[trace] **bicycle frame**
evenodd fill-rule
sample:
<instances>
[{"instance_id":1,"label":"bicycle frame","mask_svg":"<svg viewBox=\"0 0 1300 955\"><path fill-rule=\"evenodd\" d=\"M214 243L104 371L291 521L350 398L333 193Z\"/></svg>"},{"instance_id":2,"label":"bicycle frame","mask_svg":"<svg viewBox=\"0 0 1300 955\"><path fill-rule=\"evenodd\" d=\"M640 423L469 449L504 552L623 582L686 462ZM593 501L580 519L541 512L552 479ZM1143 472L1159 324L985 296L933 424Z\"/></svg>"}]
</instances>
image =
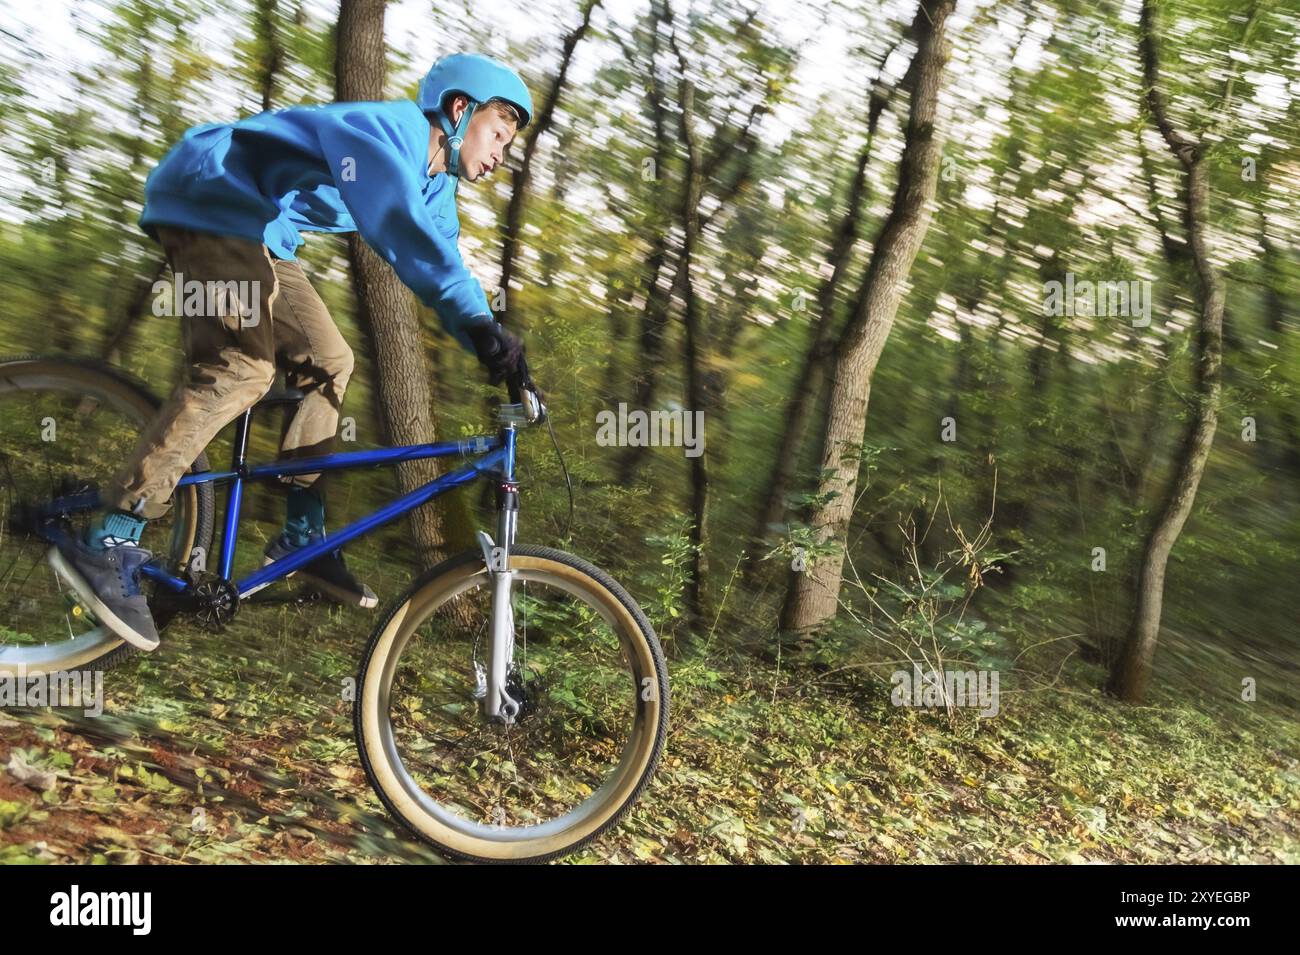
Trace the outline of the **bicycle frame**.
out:
<instances>
[{"instance_id":1,"label":"bicycle frame","mask_svg":"<svg viewBox=\"0 0 1300 955\"><path fill-rule=\"evenodd\" d=\"M515 474L517 427L546 421L546 409L524 370L521 378L506 381L512 401L498 408L499 433L439 442L279 460L263 465L248 465L247 451L252 419L257 408L301 400L301 396L269 396L236 419L230 469L187 473L176 483L179 488L205 484L229 484L216 574L207 571L209 555L196 551L185 557L181 578L158 560L141 565L139 574L157 582L180 602L165 601L169 612L199 612L210 625L220 626L236 612L242 600L367 533L402 516L450 490L486 476L496 483L497 541L481 530L477 532L492 597L489 655L486 668L473 661L480 680L474 696L481 701L485 717L512 724L522 708L506 689L513 665L514 633L511 591L516 574L509 559L518 524L519 497ZM367 467L393 466L403 462L458 455L470 462L394 499L370 514L237 580L232 580L245 485L251 482L287 481L296 476ZM103 506L96 486L65 481L66 488L48 502L18 502L12 526L60 549L74 544L66 525L71 517Z\"/></svg>"},{"instance_id":2,"label":"bicycle frame","mask_svg":"<svg viewBox=\"0 0 1300 955\"><path fill-rule=\"evenodd\" d=\"M499 525L500 545L508 548L513 541L514 516L517 488L514 479L516 428L507 422L496 436L479 435L457 441L374 449L279 461L249 467L246 461L251 409L237 421L230 470L187 473L178 483L178 487L208 483L229 483L220 552L218 576L230 582L237 545L244 486L248 483L279 481L298 475L379 466L392 466L404 461L475 454L482 455L466 466L450 472L411 491L362 518L334 532L324 540L300 549L234 582L241 599L281 579L305 565L454 488L484 477L497 477L499 492L508 496ZM141 572L181 595L192 591L191 582L175 576L152 562L142 567Z\"/></svg>"},{"instance_id":3,"label":"bicycle frame","mask_svg":"<svg viewBox=\"0 0 1300 955\"><path fill-rule=\"evenodd\" d=\"M509 599L514 577L507 560L517 529L518 489L514 479L517 419L512 410L523 406L505 405L502 409L502 426L497 436L479 435L457 441L376 449L278 461L263 465L247 466L247 445L253 409L247 410L236 423L230 470L187 473L178 483L178 487L207 483L229 483L219 562L219 578L230 584L245 483L279 481L298 475L376 466L391 466L406 461L475 454L479 458L411 491L317 543L302 548L251 573L233 584L241 600L331 551L403 515L448 491L483 477L496 478L498 513L497 542L481 531L478 535L493 589L490 647L482 705L485 716L512 725L521 707L505 688L508 672L513 656L513 616ZM192 595L195 585L150 562L140 572L181 595Z\"/></svg>"}]
</instances>

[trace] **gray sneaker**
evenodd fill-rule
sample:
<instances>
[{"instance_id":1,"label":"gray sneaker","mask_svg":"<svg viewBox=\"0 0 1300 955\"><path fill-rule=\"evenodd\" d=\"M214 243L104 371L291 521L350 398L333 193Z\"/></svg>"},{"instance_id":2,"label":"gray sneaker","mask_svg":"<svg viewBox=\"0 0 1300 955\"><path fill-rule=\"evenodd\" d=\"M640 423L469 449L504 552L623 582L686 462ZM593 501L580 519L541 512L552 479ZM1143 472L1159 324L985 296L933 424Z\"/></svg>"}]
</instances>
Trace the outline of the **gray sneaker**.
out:
<instances>
[{"instance_id":1,"label":"gray sneaker","mask_svg":"<svg viewBox=\"0 0 1300 955\"><path fill-rule=\"evenodd\" d=\"M65 578L100 622L116 635L139 649L150 651L159 646L160 638L146 599L140 588L140 567L152 557L150 552L138 546L124 544L100 550L93 549L78 539L61 546L50 547L49 560L55 571Z\"/></svg>"}]
</instances>

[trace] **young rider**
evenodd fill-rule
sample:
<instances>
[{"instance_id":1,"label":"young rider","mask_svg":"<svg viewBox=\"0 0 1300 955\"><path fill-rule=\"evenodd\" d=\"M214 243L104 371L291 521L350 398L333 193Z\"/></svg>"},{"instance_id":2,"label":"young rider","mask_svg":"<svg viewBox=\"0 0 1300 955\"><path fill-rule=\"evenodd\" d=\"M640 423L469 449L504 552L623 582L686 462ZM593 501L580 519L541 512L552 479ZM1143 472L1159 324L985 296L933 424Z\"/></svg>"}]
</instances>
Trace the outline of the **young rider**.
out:
<instances>
[{"instance_id":1,"label":"young rider","mask_svg":"<svg viewBox=\"0 0 1300 955\"><path fill-rule=\"evenodd\" d=\"M191 128L149 175L140 226L162 245L177 283L197 281L216 291L205 314L181 316L188 368L105 492L105 514L87 528L85 538L58 549L50 559L107 627L130 644L152 651L160 640L140 585L140 568L152 555L139 544L147 521L166 515L177 481L217 433L265 395L279 366L289 385L307 394L282 433L282 455L306 457L329 453L354 356L294 257L304 231L358 232L422 301L434 309L444 329L484 364L494 385L523 367L523 343L493 320L483 289L466 268L458 250L459 221L454 197L458 180L476 181L501 163L505 148L533 114L530 93L516 72L484 56L460 53L441 58L424 77L415 100L307 105L262 113L232 124L207 124ZM266 549L268 561L324 538L324 505L315 474L293 478L283 532ZM369 608L378 605L374 593L349 573L339 550L303 567L301 573L336 598Z\"/></svg>"}]
</instances>

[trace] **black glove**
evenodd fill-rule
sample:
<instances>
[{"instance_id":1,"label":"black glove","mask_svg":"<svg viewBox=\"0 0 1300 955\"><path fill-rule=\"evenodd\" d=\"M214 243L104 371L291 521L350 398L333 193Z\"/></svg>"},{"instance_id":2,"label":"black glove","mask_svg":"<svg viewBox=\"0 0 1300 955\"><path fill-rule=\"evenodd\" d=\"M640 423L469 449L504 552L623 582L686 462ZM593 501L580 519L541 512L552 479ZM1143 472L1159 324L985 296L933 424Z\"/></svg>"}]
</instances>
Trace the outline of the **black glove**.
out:
<instances>
[{"instance_id":1,"label":"black glove","mask_svg":"<svg viewBox=\"0 0 1300 955\"><path fill-rule=\"evenodd\" d=\"M489 384L498 385L509 376L526 367L524 359L524 345L520 339L505 329L494 320L472 324L466 331L473 344L479 360L489 373Z\"/></svg>"}]
</instances>

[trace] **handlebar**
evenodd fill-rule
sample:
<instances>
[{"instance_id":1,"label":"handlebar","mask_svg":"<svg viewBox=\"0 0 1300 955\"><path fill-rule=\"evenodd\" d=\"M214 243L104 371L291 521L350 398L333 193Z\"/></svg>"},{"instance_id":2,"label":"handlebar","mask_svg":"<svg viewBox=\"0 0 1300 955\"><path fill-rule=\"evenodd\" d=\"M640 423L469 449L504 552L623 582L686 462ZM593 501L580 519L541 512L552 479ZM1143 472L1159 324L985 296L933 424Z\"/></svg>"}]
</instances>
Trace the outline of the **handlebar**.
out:
<instances>
[{"instance_id":1,"label":"handlebar","mask_svg":"<svg viewBox=\"0 0 1300 955\"><path fill-rule=\"evenodd\" d=\"M526 362L521 360L521 368L506 379L507 388L511 405L520 406L527 423L536 423L545 419L546 408L532 380Z\"/></svg>"}]
</instances>

